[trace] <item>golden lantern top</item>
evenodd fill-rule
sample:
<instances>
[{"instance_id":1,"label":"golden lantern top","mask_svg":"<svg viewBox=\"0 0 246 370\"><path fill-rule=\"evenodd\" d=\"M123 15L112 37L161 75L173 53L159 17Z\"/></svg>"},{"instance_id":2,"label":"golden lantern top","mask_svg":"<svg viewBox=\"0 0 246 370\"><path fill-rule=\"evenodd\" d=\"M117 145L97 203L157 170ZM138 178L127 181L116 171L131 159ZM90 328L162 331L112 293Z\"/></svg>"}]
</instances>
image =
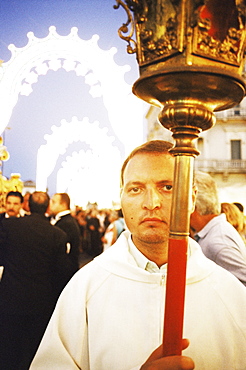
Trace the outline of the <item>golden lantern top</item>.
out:
<instances>
[{"instance_id":1,"label":"golden lantern top","mask_svg":"<svg viewBox=\"0 0 246 370\"><path fill-rule=\"evenodd\" d=\"M245 0L124 0L116 0L117 4L115 8L121 6L126 10L128 19L119 30L119 36L128 42L127 52L132 53L137 52L137 58L140 68L140 77L133 86L133 92L142 99L154 105L164 106L175 101L198 102L212 111L227 109L239 103L245 94L245 82L242 76L244 65L245 41Z\"/></svg>"}]
</instances>

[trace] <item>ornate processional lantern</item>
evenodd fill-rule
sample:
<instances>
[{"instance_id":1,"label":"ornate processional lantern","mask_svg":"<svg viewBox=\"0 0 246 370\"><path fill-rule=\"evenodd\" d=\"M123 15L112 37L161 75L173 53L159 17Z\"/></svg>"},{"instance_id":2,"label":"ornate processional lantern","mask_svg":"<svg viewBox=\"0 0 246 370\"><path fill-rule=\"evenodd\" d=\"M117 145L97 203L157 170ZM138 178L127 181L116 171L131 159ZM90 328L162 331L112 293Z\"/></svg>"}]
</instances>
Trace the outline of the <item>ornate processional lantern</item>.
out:
<instances>
[{"instance_id":1,"label":"ornate processional lantern","mask_svg":"<svg viewBox=\"0 0 246 370\"><path fill-rule=\"evenodd\" d=\"M140 76L133 86L134 94L145 101L162 108L159 118L160 123L166 128L172 131L175 145L171 150L175 157L174 189L170 230L167 284L164 326L164 356L181 354L186 268L186 259L189 231L189 212L191 204L194 159L199 153L194 144L200 132L211 128L216 122L214 112L230 108L240 103L245 94L245 82L242 77L244 62L246 29L245 31L246 0L116 0L115 8L124 7L128 20L119 28L119 36L128 42L127 50L130 54L136 52L140 70Z\"/></svg>"}]
</instances>

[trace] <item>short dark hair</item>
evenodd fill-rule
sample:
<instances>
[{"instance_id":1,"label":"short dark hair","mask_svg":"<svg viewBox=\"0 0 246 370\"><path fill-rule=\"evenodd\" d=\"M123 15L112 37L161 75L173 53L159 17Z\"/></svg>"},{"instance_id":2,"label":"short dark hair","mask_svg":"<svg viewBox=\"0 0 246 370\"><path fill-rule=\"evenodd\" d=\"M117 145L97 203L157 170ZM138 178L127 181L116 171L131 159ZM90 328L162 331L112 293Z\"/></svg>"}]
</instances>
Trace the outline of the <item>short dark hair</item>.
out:
<instances>
[{"instance_id":1,"label":"short dark hair","mask_svg":"<svg viewBox=\"0 0 246 370\"><path fill-rule=\"evenodd\" d=\"M6 196L6 200L9 196L14 196L20 198L21 203L23 203L23 195L18 191L9 191Z\"/></svg>"},{"instance_id":2,"label":"short dark hair","mask_svg":"<svg viewBox=\"0 0 246 370\"><path fill-rule=\"evenodd\" d=\"M36 213L44 215L47 210L49 203L49 199L50 201L49 195L45 192L34 191L30 196L29 201L29 205L31 213Z\"/></svg>"},{"instance_id":3,"label":"short dark hair","mask_svg":"<svg viewBox=\"0 0 246 370\"><path fill-rule=\"evenodd\" d=\"M123 179L125 169L128 163L135 155L140 154L146 153L151 154L168 154L172 155L173 154L168 151L173 147L173 144L169 142L162 140L153 140L145 143L135 148L128 156L125 160L122 166L121 171L121 186L122 188L124 182Z\"/></svg>"}]
</instances>

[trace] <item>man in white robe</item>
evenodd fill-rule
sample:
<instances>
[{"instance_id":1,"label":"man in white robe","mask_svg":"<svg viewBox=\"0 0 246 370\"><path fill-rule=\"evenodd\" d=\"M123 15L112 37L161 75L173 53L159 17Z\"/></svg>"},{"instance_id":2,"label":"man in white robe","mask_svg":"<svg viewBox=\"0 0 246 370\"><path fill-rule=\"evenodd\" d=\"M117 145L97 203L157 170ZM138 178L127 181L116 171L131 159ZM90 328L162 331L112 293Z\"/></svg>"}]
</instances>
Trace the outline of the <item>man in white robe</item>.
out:
<instances>
[{"instance_id":1,"label":"man in white robe","mask_svg":"<svg viewBox=\"0 0 246 370\"><path fill-rule=\"evenodd\" d=\"M76 369L89 370L121 370L196 369L200 370L237 369L246 369L246 291L244 286L230 273L206 258L195 240L189 240L183 337L188 339L183 341L184 349L181 356L173 356L163 357L161 349L154 350L162 343L168 248L169 228L174 167L174 159L168 151L172 145L162 141L154 141L145 144L134 151L123 164L122 174L121 204L128 231L123 232L114 245L75 274L62 293L52 318L31 367L32 370L45 369L71 370ZM195 202L195 187L192 196Z\"/></svg>"}]
</instances>

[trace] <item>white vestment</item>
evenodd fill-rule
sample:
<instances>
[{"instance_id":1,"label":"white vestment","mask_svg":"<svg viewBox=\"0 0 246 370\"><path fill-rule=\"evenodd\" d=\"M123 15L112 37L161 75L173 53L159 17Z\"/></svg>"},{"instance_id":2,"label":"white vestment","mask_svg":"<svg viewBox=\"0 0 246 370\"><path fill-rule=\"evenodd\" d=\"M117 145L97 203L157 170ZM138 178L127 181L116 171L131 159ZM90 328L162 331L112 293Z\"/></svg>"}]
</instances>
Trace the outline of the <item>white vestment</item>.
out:
<instances>
[{"instance_id":1,"label":"white vestment","mask_svg":"<svg viewBox=\"0 0 246 370\"><path fill-rule=\"evenodd\" d=\"M138 370L155 348L161 345L163 334L164 307L166 276L165 272L151 273L137 266L136 262L129 250L129 231L124 231L114 245L77 272L65 288L60 297L54 313L30 369L70 370L74 369L91 370ZM187 278L183 337L190 340L190 346L183 351L183 355L189 356L194 360L196 370L219 370L246 369L246 288L230 273L205 257L197 243L190 238L189 243L190 254L187 265Z\"/></svg>"}]
</instances>

